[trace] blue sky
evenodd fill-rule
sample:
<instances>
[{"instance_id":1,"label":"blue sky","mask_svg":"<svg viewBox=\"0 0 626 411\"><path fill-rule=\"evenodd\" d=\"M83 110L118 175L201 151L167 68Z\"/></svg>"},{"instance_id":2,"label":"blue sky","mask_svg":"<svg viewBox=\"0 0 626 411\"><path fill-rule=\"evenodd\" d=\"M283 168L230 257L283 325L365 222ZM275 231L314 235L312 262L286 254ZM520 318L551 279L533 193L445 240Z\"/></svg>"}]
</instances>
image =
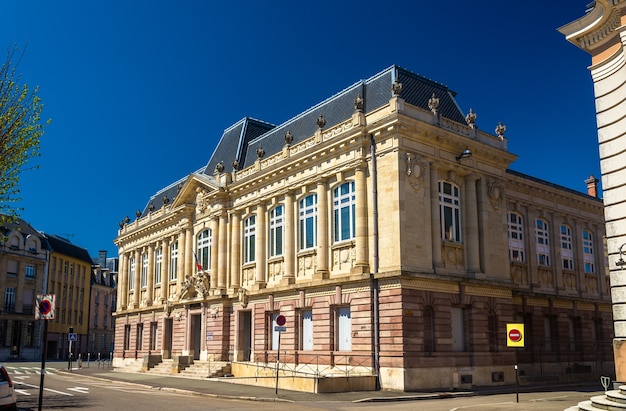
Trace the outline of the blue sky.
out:
<instances>
[{"instance_id":1,"label":"blue sky","mask_svg":"<svg viewBox=\"0 0 626 411\"><path fill-rule=\"evenodd\" d=\"M348 86L395 64L451 87L463 111L475 110L478 127L491 133L500 120L508 127L509 150L520 157L510 168L585 193L585 181L591 174L600 177L594 104L589 55L567 42L557 28L583 16L588 0L558 0L539 3L495 0L430 2L420 1L390 2L356 1L253 1L155 0L59 1L6 0L2 7L5 17L0 28L0 44L28 46L20 67L24 83L40 86L45 118L53 119L41 142L40 168L21 175L23 218L39 230L65 236L95 256L100 249L117 256L114 240L120 220L145 206L152 193L205 165L224 129L246 116L278 125Z\"/></svg>"}]
</instances>

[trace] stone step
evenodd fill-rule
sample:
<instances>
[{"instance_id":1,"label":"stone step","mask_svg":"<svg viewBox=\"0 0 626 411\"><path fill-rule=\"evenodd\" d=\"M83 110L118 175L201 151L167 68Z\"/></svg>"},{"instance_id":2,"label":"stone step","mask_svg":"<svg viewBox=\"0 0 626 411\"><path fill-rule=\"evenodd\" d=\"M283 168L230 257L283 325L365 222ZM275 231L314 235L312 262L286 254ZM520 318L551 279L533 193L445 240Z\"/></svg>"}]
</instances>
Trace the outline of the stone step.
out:
<instances>
[{"instance_id":1,"label":"stone step","mask_svg":"<svg viewBox=\"0 0 626 411\"><path fill-rule=\"evenodd\" d=\"M596 409L611 410L626 410L626 404L618 402L613 401L606 395L600 395L592 397L590 400L592 404Z\"/></svg>"}]
</instances>

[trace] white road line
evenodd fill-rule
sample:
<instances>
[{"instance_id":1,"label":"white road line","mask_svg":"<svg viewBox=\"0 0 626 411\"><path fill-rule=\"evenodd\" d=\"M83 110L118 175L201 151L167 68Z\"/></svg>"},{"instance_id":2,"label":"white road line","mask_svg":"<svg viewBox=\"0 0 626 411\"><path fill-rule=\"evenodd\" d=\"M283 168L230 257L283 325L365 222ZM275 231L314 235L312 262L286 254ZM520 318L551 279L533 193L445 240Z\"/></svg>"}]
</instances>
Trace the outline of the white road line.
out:
<instances>
[{"instance_id":1,"label":"white road line","mask_svg":"<svg viewBox=\"0 0 626 411\"><path fill-rule=\"evenodd\" d=\"M479 404L475 404L458 407L453 408L448 411L455 411L471 407L476 407L487 406L505 404L513 404L513 402L502 402L500 403L491 403Z\"/></svg>"},{"instance_id":2,"label":"white road line","mask_svg":"<svg viewBox=\"0 0 626 411\"><path fill-rule=\"evenodd\" d=\"M56 393L63 395L70 396L75 396L72 394L63 392L44 387L44 390ZM34 385L25 383L21 381L15 381L16 384L20 384L28 387L33 388L39 389L39 386Z\"/></svg>"},{"instance_id":3,"label":"white road line","mask_svg":"<svg viewBox=\"0 0 626 411\"><path fill-rule=\"evenodd\" d=\"M20 394L21 395L29 396L31 395L28 391L19 389L14 389L15 392Z\"/></svg>"},{"instance_id":4,"label":"white road line","mask_svg":"<svg viewBox=\"0 0 626 411\"><path fill-rule=\"evenodd\" d=\"M68 388L68 390L78 392L82 394L88 394L89 392L89 388L87 387L74 387L72 388Z\"/></svg>"}]
</instances>

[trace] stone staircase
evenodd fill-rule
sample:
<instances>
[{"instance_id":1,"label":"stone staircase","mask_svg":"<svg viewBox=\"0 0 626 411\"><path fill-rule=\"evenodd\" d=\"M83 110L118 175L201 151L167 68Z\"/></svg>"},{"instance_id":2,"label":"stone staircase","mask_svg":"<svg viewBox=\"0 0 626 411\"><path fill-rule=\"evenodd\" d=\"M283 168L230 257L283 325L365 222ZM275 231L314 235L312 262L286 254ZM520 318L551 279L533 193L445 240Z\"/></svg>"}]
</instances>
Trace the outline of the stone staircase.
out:
<instances>
[{"instance_id":1,"label":"stone staircase","mask_svg":"<svg viewBox=\"0 0 626 411\"><path fill-rule=\"evenodd\" d=\"M164 359L164 360L148 370L149 374L153 374L171 376L172 374L172 370L173 360L171 359Z\"/></svg>"},{"instance_id":2,"label":"stone staircase","mask_svg":"<svg viewBox=\"0 0 626 411\"><path fill-rule=\"evenodd\" d=\"M605 392L605 394L592 397L588 400L581 402L576 406L569 407L564 411L604 411L608 410L613 411L626 410L626 385L622 385L618 390L613 390Z\"/></svg>"},{"instance_id":3,"label":"stone staircase","mask_svg":"<svg viewBox=\"0 0 626 411\"><path fill-rule=\"evenodd\" d=\"M222 377L231 373L231 367L230 363L221 361L201 361L195 360L193 364L181 371L179 375L188 378L209 378Z\"/></svg>"}]
</instances>

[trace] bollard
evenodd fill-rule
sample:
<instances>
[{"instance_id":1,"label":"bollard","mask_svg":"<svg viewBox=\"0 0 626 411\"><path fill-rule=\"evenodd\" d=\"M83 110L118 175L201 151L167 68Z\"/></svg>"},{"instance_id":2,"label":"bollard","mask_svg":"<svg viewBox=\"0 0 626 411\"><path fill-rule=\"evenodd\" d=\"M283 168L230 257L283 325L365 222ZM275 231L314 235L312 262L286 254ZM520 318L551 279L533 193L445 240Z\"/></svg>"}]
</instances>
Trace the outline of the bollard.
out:
<instances>
[{"instance_id":1,"label":"bollard","mask_svg":"<svg viewBox=\"0 0 626 411\"><path fill-rule=\"evenodd\" d=\"M88 353L87 356L87 365L89 369L90 361L90 353Z\"/></svg>"},{"instance_id":2,"label":"bollard","mask_svg":"<svg viewBox=\"0 0 626 411\"><path fill-rule=\"evenodd\" d=\"M81 369L82 367L82 353L79 353L78 356L78 368Z\"/></svg>"}]
</instances>

